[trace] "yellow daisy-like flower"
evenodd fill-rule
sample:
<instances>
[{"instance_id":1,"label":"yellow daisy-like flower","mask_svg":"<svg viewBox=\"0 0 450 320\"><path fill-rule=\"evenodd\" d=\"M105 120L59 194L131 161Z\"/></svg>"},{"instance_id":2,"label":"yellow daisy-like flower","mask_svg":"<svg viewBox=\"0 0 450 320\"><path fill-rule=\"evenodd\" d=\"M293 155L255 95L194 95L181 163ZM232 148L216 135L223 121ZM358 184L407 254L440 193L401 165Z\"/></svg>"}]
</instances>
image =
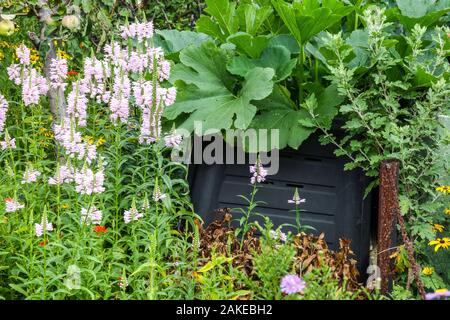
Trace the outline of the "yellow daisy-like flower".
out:
<instances>
[{"instance_id":1,"label":"yellow daisy-like flower","mask_svg":"<svg viewBox=\"0 0 450 320\"><path fill-rule=\"evenodd\" d=\"M58 58L69 60L73 58L68 54L68 53L63 50L59 49L58 48L56 54Z\"/></svg>"},{"instance_id":2,"label":"yellow daisy-like flower","mask_svg":"<svg viewBox=\"0 0 450 320\"><path fill-rule=\"evenodd\" d=\"M434 272L434 268L432 267L424 267L422 271L422 274L426 276L429 276L433 274Z\"/></svg>"},{"instance_id":3,"label":"yellow daisy-like flower","mask_svg":"<svg viewBox=\"0 0 450 320\"><path fill-rule=\"evenodd\" d=\"M33 48L31 48L30 51L30 60L31 64L35 65L35 64L39 62L40 58L39 54L37 50Z\"/></svg>"},{"instance_id":4,"label":"yellow daisy-like flower","mask_svg":"<svg viewBox=\"0 0 450 320\"><path fill-rule=\"evenodd\" d=\"M62 204L61 207L63 209L68 209L69 208L69 204Z\"/></svg>"},{"instance_id":5,"label":"yellow daisy-like flower","mask_svg":"<svg viewBox=\"0 0 450 320\"><path fill-rule=\"evenodd\" d=\"M101 137L97 140L96 145L98 147L104 144L106 141L104 137Z\"/></svg>"},{"instance_id":6,"label":"yellow daisy-like flower","mask_svg":"<svg viewBox=\"0 0 450 320\"><path fill-rule=\"evenodd\" d=\"M444 289L439 289L435 290L435 293L444 293L448 291L447 289L443 288Z\"/></svg>"},{"instance_id":7,"label":"yellow daisy-like flower","mask_svg":"<svg viewBox=\"0 0 450 320\"><path fill-rule=\"evenodd\" d=\"M11 44L9 42L5 41L0 41L0 48L11 48Z\"/></svg>"},{"instance_id":8,"label":"yellow daisy-like flower","mask_svg":"<svg viewBox=\"0 0 450 320\"><path fill-rule=\"evenodd\" d=\"M47 129L43 127L39 129L39 133L44 136L50 138L52 138L54 135L52 131Z\"/></svg>"},{"instance_id":9,"label":"yellow daisy-like flower","mask_svg":"<svg viewBox=\"0 0 450 320\"><path fill-rule=\"evenodd\" d=\"M446 185L442 186L436 187L436 191L437 191L444 194L450 194L450 186L444 186Z\"/></svg>"},{"instance_id":10,"label":"yellow daisy-like flower","mask_svg":"<svg viewBox=\"0 0 450 320\"><path fill-rule=\"evenodd\" d=\"M440 224L435 223L434 225L433 223L433 230L436 232L443 232L444 228L444 226Z\"/></svg>"},{"instance_id":11,"label":"yellow daisy-like flower","mask_svg":"<svg viewBox=\"0 0 450 320\"><path fill-rule=\"evenodd\" d=\"M450 215L450 208L446 208L444 211L445 214Z\"/></svg>"},{"instance_id":12,"label":"yellow daisy-like flower","mask_svg":"<svg viewBox=\"0 0 450 320\"><path fill-rule=\"evenodd\" d=\"M438 238L429 242L429 246L435 246L434 249L436 253L440 248L447 249L450 247L450 238L446 237L442 238Z\"/></svg>"},{"instance_id":13,"label":"yellow daisy-like flower","mask_svg":"<svg viewBox=\"0 0 450 320\"><path fill-rule=\"evenodd\" d=\"M84 139L84 141L91 145L94 144L94 137L90 136L86 136L82 139Z\"/></svg>"}]
</instances>

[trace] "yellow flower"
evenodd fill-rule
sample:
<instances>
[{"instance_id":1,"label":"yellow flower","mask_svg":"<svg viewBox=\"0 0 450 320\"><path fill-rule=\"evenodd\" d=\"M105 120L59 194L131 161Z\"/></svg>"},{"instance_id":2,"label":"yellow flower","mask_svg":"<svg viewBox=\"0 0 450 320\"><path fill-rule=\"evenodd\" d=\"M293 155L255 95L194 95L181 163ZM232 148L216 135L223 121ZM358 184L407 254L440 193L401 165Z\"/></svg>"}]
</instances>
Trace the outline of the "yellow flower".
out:
<instances>
[{"instance_id":1,"label":"yellow flower","mask_svg":"<svg viewBox=\"0 0 450 320\"><path fill-rule=\"evenodd\" d=\"M46 137L52 138L54 136L52 131L49 130L43 127L39 129L40 134L41 134Z\"/></svg>"},{"instance_id":2,"label":"yellow flower","mask_svg":"<svg viewBox=\"0 0 450 320\"><path fill-rule=\"evenodd\" d=\"M435 250L436 253L440 248L447 249L450 247L450 238L446 237L442 238L438 238L429 242L429 246L435 246L434 250Z\"/></svg>"},{"instance_id":3,"label":"yellow flower","mask_svg":"<svg viewBox=\"0 0 450 320\"><path fill-rule=\"evenodd\" d=\"M33 65L37 63L38 63L39 59L40 59L39 54L37 50L33 48L31 48L30 51L30 61L32 65L33 63Z\"/></svg>"},{"instance_id":4,"label":"yellow flower","mask_svg":"<svg viewBox=\"0 0 450 320\"><path fill-rule=\"evenodd\" d=\"M60 49L57 49L57 50L56 54L58 58L65 59L69 60L73 58L66 52Z\"/></svg>"},{"instance_id":5,"label":"yellow flower","mask_svg":"<svg viewBox=\"0 0 450 320\"><path fill-rule=\"evenodd\" d=\"M422 274L424 275L429 276L434 273L434 268L432 267L425 267L424 269L423 267Z\"/></svg>"},{"instance_id":6,"label":"yellow flower","mask_svg":"<svg viewBox=\"0 0 450 320\"><path fill-rule=\"evenodd\" d=\"M447 289L443 288L444 289L439 289L435 290L435 293L444 293L448 291Z\"/></svg>"},{"instance_id":7,"label":"yellow flower","mask_svg":"<svg viewBox=\"0 0 450 320\"><path fill-rule=\"evenodd\" d=\"M85 136L83 139L89 144L91 145L94 144L94 137L90 136Z\"/></svg>"},{"instance_id":8,"label":"yellow flower","mask_svg":"<svg viewBox=\"0 0 450 320\"><path fill-rule=\"evenodd\" d=\"M96 144L97 146L98 147L104 144L106 141L104 138L105 137L101 137L97 140Z\"/></svg>"},{"instance_id":9,"label":"yellow flower","mask_svg":"<svg viewBox=\"0 0 450 320\"><path fill-rule=\"evenodd\" d=\"M436 188L436 191L440 192L444 194L450 194L450 186L440 186Z\"/></svg>"},{"instance_id":10,"label":"yellow flower","mask_svg":"<svg viewBox=\"0 0 450 320\"><path fill-rule=\"evenodd\" d=\"M9 42L5 41L0 41L0 48L11 48L11 44Z\"/></svg>"},{"instance_id":11,"label":"yellow flower","mask_svg":"<svg viewBox=\"0 0 450 320\"><path fill-rule=\"evenodd\" d=\"M435 223L434 225L433 223L433 230L436 232L443 232L444 228L444 226L440 224Z\"/></svg>"},{"instance_id":12,"label":"yellow flower","mask_svg":"<svg viewBox=\"0 0 450 320\"><path fill-rule=\"evenodd\" d=\"M3 60L5 56L4 55L3 51L0 51L0 60Z\"/></svg>"},{"instance_id":13,"label":"yellow flower","mask_svg":"<svg viewBox=\"0 0 450 320\"><path fill-rule=\"evenodd\" d=\"M63 209L68 209L69 207L69 205L67 204L62 204L61 207Z\"/></svg>"},{"instance_id":14,"label":"yellow flower","mask_svg":"<svg viewBox=\"0 0 450 320\"><path fill-rule=\"evenodd\" d=\"M447 208L444 210L445 214L450 215L450 208Z\"/></svg>"}]
</instances>

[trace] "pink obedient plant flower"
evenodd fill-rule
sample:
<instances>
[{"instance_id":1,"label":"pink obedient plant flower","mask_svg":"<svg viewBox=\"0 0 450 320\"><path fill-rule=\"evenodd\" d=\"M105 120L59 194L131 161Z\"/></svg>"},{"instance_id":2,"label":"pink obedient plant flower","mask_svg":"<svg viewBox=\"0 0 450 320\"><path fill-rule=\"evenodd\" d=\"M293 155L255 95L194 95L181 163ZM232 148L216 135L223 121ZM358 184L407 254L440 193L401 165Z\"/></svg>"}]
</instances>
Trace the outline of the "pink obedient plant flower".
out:
<instances>
[{"instance_id":1,"label":"pink obedient plant flower","mask_svg":"<svg viewBox=\"0 0 450 320\"><path fill-rule=\"evenodd\" d=\"M179 134L173 133L170 134L164 137L165 145L170 148L178 148L181 144L183 140L183 136Z\"/></svg>"},{"instance_id":2,"label":"pink obedient plant flower","mask_svg":"<svg viewBox=\"0 0 450 320\"><path fill-rule=\"evenodd\" d=\"M75 172L74 180L76 185L75 190L80 194L93 195L91 194L101 193L105 191L105 189L103 185L104 181L104 176L103 169L95 173L89 168L84 168Z\"/></svg>"},{"instance_id":3,"label":"pink obedient plant flower","mask_svg":"<svg viewBox=\"0 0 450 320\"><path fill-rule=\"evenodd\" d=\"M61 165L60 167L59 165L54 176L49 178L48 183L51 185L60 185L64 183L68 183L73 182L74 179L75 169L69 165Z\"/></svg>"},{"instance_id":4,"label":"pink obedient plant flower","mask_svg":"<svg viewBox=\"0 0 450 320\"><path fill-rule=\"evenodd\" d=\"M136 221L142 218L143 216L142 212L141 214L134 206L128 210L124 211L124 222L127 224L133 221Z\"/></svg>"},{"instance_id":5,"label":"pink obedient plant flower","mask_svg":"<svg viewBox=\"0 0 450 320\"><path fill-rule=\"evenodd\" d=\"M7 130L6 129L4 140L2 141L0 141L0 150L12 149L16 149L16 145L15 138L11 138Z\"/></svg>"},{"instance_id":6,"label":"pink obedient plant flower","mask_svg":"<svg viewBox=\"0 0 450 320\"><path fill-rule=\"evenodd\" d=\"M7 213L11 213L19 210L24 208L25 206L12 198L6 198L5 201L5 210Z\"/></svg>"},{"instance_id":7,"label":"pink obedient plant flower","mask_svg":"<svg viewBox=\"0 0 450 320\"><path fill-rule=\"evenodd\" d=\"M67 60L62 58L53 58L50 64L50 74L49 78L50 82L50 86L55 89L61 88L64 90L67 85L68 84L64 82L67 78L68 70Z\"/></svg>"},{"instance_id":8,"label":"pink obedient plant flower","mask_svg":"<svg viewBox=\"0 0 450 320\"><path fill-rule=\"evenodd\" d=\"M41 237L44 233L44 231L53 231L53 224L47 220L47 216L44 214L41 220L41 223L35 223L35 232L37 237Z\"/></svg>"},{"instance_id":9,"label":"pink obedient plant flower","mask_svg":"<svg viewBox=\"0 0 450 320\"><path fill-rule=\"evenodd\" d=\"M264 182L267 175L267 170L263 167L259 158L259 156L254 166L250 166L250 173L252 173L253 174L250 180L251 184L259 183Z\"/></svg>"},{"instance_id":10,"label":"pink obedient plant flower","mask_svg":"<svg viewBox=\"0 0 450 320\"><path fill-rule=\"evenodd\" d=\"M289 200L288 199L288 203L298 205L306 202L306 199L304 199L300 198L298 190L298 188L296 188L294 192L293 198Z\"/></svg>"},{"instance_id":11,"label":"pink obedient plant flower","mask_svg":"<svg viewBox=\"0 0 450 320\"><path fill-rule=\"evenodd\" d=\"M6 117L8 109L8 103L4 96L0 94L0 135L3 131L6 123Z\"/></svg>"},{"instance_id":12,"label":"pink obedient plant flower","mask_svg":"<svg viewBox=\"0 0 450 320\"><path fill-rule=\"evenodd\" d=\"M283 232L280 230L270 230L269 233L270 237L275 240L280 240L282 242L286 242L287 240L287 235Z\"/></svg>"},{"instance_id":13,"label":"pink obedient plant flower","mask_svg":"<svg viewBox=\"0 0 450 320\"><path fill-rule=\"evenodd\" d=\"M19 59L20 63L26 66L29 65L30 65L30 49L23 44L22 44L16 48L16 54Z\"/></svg>"},{"instance_id":14,"label":"pink obedient plant flower","mask_svg":"<svg viewBox=\"0 0 450 320\"><path fill-rule=\"evenodd\" d=\"M38 178L41 174L42 173L37 170L35 170L31 168L27 168L24 173L23 176L21 183L24 184L36 182Z\"/></svg>"},{"instance_id":15,"label":"pink obedient plant flower","mask_svg":"<svg viewBox=\"0 0 450 320\"><path fill-rule=\"evenodd\" d=\"M136 39L140 43L144 41L144 40L151 39L153 36L154 30L153 23L151 22L144 22L140 23L134 23L127 26L121 26L120 29L121 35L123 39Z\"/></svg>"},{"instance_id":16,"label":"pink obedient plant flower","mask_svg":"<svg viewBox=\"0 0 450 320\"><path fill-rule=\"evenodd\" d=\"M168 196L164 193L162 193L158 184L156 184L153 191L153 199L155 202L159 202L161 200L166 198Z\"/></svg>"},{"instance_id":17,"label":"pink obedient plant flower","mask_svg":"<svg viewBox=\"0 0 450 320\"><path fill-rule=\"evenodd\" d=\"M94 206L89 207L91 208L85 209L87 208L82 208L81 211L81 222L85 224L90 225L94 224L96 225L100 225L102 220L102 211L98 209Z\"/></svg>"}]
</instances>

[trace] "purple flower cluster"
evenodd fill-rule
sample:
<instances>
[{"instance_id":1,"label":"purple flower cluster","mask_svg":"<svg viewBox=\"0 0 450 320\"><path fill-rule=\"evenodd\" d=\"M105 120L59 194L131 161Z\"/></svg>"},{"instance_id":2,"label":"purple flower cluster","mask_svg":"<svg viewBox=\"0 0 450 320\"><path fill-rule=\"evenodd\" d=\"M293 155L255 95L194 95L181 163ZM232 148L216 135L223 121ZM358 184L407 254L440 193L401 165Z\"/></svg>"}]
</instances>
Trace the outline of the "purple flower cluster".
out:
<instances>
[{"instance_id":1,"label":"purple flower cluster","mask_svg":"<svg viewBox=\"0 0 450 320\"><path fill-rule=\"evenodd\" d=\"M141 23L137 22L138 23L134 23L127 26L121 26L120 29L121 35L123 39L136 39L140 43L144 41L146 39L151 39L153 36L154 30L153 23L151 22L145 22Z\"/></svg>"},{"instance_id":2,"label":"purple flower cluster","mask_svg":"<svg viewBox=\"0 0 450 320\"><path fill-rule=\"evenodd\" d=\"M63 147L67 155L72 158L76 158L79 160L85 159L89 165L97 156L96 146L83 141L82 137L80 132L76 131L76 126L70 118L65 118L60 125L54 125L55 140L59 142Z\"/></svg>"},{"instance_id":3,"label":"purple flower cluster","mask_svg":"<svg viewBox=\"0 0 450 320\"><path fill-rule=\"evenodd\" d=\"M165 143L166 146L170 148L178 148L182 142L183 138L182 135L174 133L173 133L164 137Z\"/></svg>"},{"instance_id":4,"label":"purple flower cluster","mask_svg":"<svg viewBox=\"0 0 450 320\"><path fill-rule=\"evenodd\" d=\"M102 216L102 211L98 210L95 206L92 206L88 209L84 208L81 209L81 222L87 224L91 225L94 224L99 225L101 224Z\"/></svg>"},{"instance_id":5,"label":"purple flower cluster","mask_svg":"<svg viewBox=\"0 0 450 320\"><path fill-rule=\"evenodd\" d=\"M68 69L67 60L62 58L57 58L52 60L50 64L50 74L49 78L50 78L51 87L57 89L57 88L61 88L64 90L67 85L65 81L67 77Z\"/></svg>"},{"instance_id":6,"label":"purple flower cluster","mask_svg":"<svg viewBox=\"0 0 450 320\"><path fill-rule=\"evenodd\" d=\"M21 64L26 65L30 65L30 53L31 53L30 49L23 44L22 44L16 48L16 54Z\"/></svg>"},{"instance_id":7,"label":"purple flower cluster","mask_svg":"<svg viewBox=\"0 0 450 320\"><path fill-rule=\"evenodd\" d=\"M143 214L138 211L135 207L133 207L129 209L131 210L126 210L124 213L124 222L127 224L133 221L136 221L142 218L143 216Z\"/></svg>"},{"instance_id":8,"label":"purple flower cluster","mask_svg":"<svg viewBox=\"0 0 450 320\"><path fill-rule=\"evenodd\" d=\"M67 109L66 111L69 116L77 120L77 124L81 127L85 127L87 123L87 108L88 100L85 94L88 90L85 84L80 82L81 81L77 81L72 85L72 89L67 98Z\"/></svg>"},{"instance_id":9,"label":"purple flower cluster","mask_svg":"<svg viewBox=\"0 0 450 320\"><path fill-rule=\"evenodd\" d=\"M260 183L265 181L265 177L267 176L267 170L263 168L259 158L254 166L250 166L250 173L254 174L253 175L250 180L251 184Z\"/></svg>"},{"instance_id":10,"label":"purple flower cluster","mask_svg":"<svg viewBox=\"0 0 450 320\"><path fill-rule=\"evenodd\" d=\"M286 242L287 240L287 235L283 232L280 230L270 230L269 233L270 237L275 240L280 240L282 242Z\"/></svg>"},{"instance_id":11,"label":"purple flower cluster","mask_svg":"<svg viewBox=\"0 0 450 320\"><path fill-rule=\"evenodd\" d=\"M55 176L49 178L48 183L51 185L60 185L64 183L69 183L74 181L74 178L75 172L74 168L69 165L62 165L60 166L59 166L55 175Z\"/></svg>"},{"instance_id":12,"label":"purple flower cluster","mask_svg":"<svg viewBox=\"0 0 450 320\"><path fill-rule=\"evenodd\" d=\"M436 290L435 292L431 293L427 293L425 297L426 300L430 300L445 299L450 298L450 291L445 289L440 289L442 290Z\"/></svg>"},{"instance_id":13,"label":"purple flower cluster","mask_svg":"<svg viewBox=\"0 0 450 320\"><path fill-rule=\"evenodd\" d=\"M12 149L16 149L16 147L15 138L11 138L8 133L8 131L6 131L5 135L5 139L6 140L0 141L0 146L1 150L5 150L9 148Z\"/></svg>"},{"instance_id":14,"label":"purple flower cluster","mask_svg":"<svg viewBox=\"0 0 450 320\"><path fill-rule=\"evenodd\" d=\"M16 49L16 53L19 58L21 65L13 64L7 68L7 72L10 79L17 85L22 85L22 100L26 106L39 103L40 96L47 94L49 87L46 78L39 74L36 69L32 68L30 65L30 50L26 46L22 45Z\"/></svg>"},{"instance_id":15,"label":"purple flower cluster","mask_svg":"<svg viewBox=\"0 0 450 320\"><path fill-rule=\"evenodd\" d=\"M35 232L37 237L41 237L43 235L44 231L44 229L47 231L53 231L53 224L48 222L46 215L44 214L41 220L41 223L35 223Z\"/></svg>"},{"instance_id":16,"label":"purple flower cluster","mask_svg":"<svg viewBox=\"0 0 450 320\"><path fill-rule=\"evenodd\" d=\"M306 285L306 282L301 278L298 275L292 274L283 277L281 281L281 292L288 295L297 293L301 292L305 289Z\"/></svg>"},{"instance_id":17,"label":"purple flower cluster","mask_svg":"<svg viewBox=\"0 0 450 320\"><path fill-rule=\"evenodd\" d=\"M105 191L104 185L104 176L103 169L95 173L89 168L83 168L85 169L75 171L74 180L76 185L75 188L77 193L89 195L97 193L101 193Z\"/></svg>"},{"instance_id":18,"label":"purple flower cluster","mask_svg":"<svg viewBox=\"0 0 450 320\"><path fill-rule=\"evenodd\" d=\"M19 202L11 198L7 198L6 200L5 198L5 206L6 206L5 210L7 213L11 213L24 208L24 205L19 203Z\"/></svg>"},{"instance_id":19,"label":"purple flower cluster","mask_svg":"<svg viewBox=\"0 0 450 320\"><path fill-rule=\"evenodd\" d=\"M38 170L34 170L30 168L27 168L24 173L21 183L24 184L36 182L38 178L41 174Z\"/></svg>"},{"instance_id":20,"label":"purple flower cluster","mask_svg":"<svg viewBox=\"0 0 450 320\"><path fill-rule=\"evenodd\" d=\"M306 199L304 199L300 198L298 191L298 189L296 188L292 199L288 200L288 203L298 205L306 202Z\"/></svg>"},{"instance_id":21,"label":"purple flower cluster","mask_svg":"<svg viewBox=\"0 0 450 320\"><path fill-rule=\"evenodd\" d=\"M6 117L8 109L8 103L4 97L4 96L0 94L0 135L3 131L5 126L6 121Z\"/></svg>"},{"instance_id":22,"label":"purple flower cluster","mask_svg":"<svg viewBox=\"0 0 450 320\"><path fill-rule=\"evenodd\" d=\"M161 192L159 185L155 185L153 192L153 199L156 203L157 202L167 197L167 195Z\"/></svg>"}]
</instances>

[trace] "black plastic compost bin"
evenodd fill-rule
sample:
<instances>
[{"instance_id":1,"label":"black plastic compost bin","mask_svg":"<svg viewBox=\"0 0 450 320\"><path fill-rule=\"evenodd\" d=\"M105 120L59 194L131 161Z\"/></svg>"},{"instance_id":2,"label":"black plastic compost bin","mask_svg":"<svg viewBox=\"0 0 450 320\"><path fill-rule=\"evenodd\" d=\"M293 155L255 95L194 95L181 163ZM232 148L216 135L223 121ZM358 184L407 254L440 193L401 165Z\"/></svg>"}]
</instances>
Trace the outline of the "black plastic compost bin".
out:
<instances>
[{"instance_id":1,"label":"black plastic compost bin","mask_svg":"<svg viewBox=\"0 0 450 320\"><path fill-rule=\"evenodd\" d=\"M346 238L351 240L351 247L357 257L359 269L363 278L369 262L370 228L371 214L371 195L363 199L365 189L369 181L360 170L344 171L345 158L333 156L333 146L323 146L319 143L317 135L313 135L302 144L298 150L285 149L280 151L280 166L277 175L267 176L265 183L260 184L256 199L267 203L258 207L256 211L270 217L276 227L285 223L295 224L295 217L294 206L288 203L297 187L301 197L306 199L306 203L301 204L301 224L313 226L316 230L311 232L317 234L324 232L330 249L337 249L339 245L339 238ZM189 176L191 188L191 197L196 211L204 220L207 224L219 218L215 212L219 208L233 208L245 206L245 200L237 195L244 195L248 197L251 192L249 164L235 164L231 165L219 164L208 165L204 164L190 165ZM232 217L239 218L239 213L235 212Z\"/></svg>"}]
</instances>

